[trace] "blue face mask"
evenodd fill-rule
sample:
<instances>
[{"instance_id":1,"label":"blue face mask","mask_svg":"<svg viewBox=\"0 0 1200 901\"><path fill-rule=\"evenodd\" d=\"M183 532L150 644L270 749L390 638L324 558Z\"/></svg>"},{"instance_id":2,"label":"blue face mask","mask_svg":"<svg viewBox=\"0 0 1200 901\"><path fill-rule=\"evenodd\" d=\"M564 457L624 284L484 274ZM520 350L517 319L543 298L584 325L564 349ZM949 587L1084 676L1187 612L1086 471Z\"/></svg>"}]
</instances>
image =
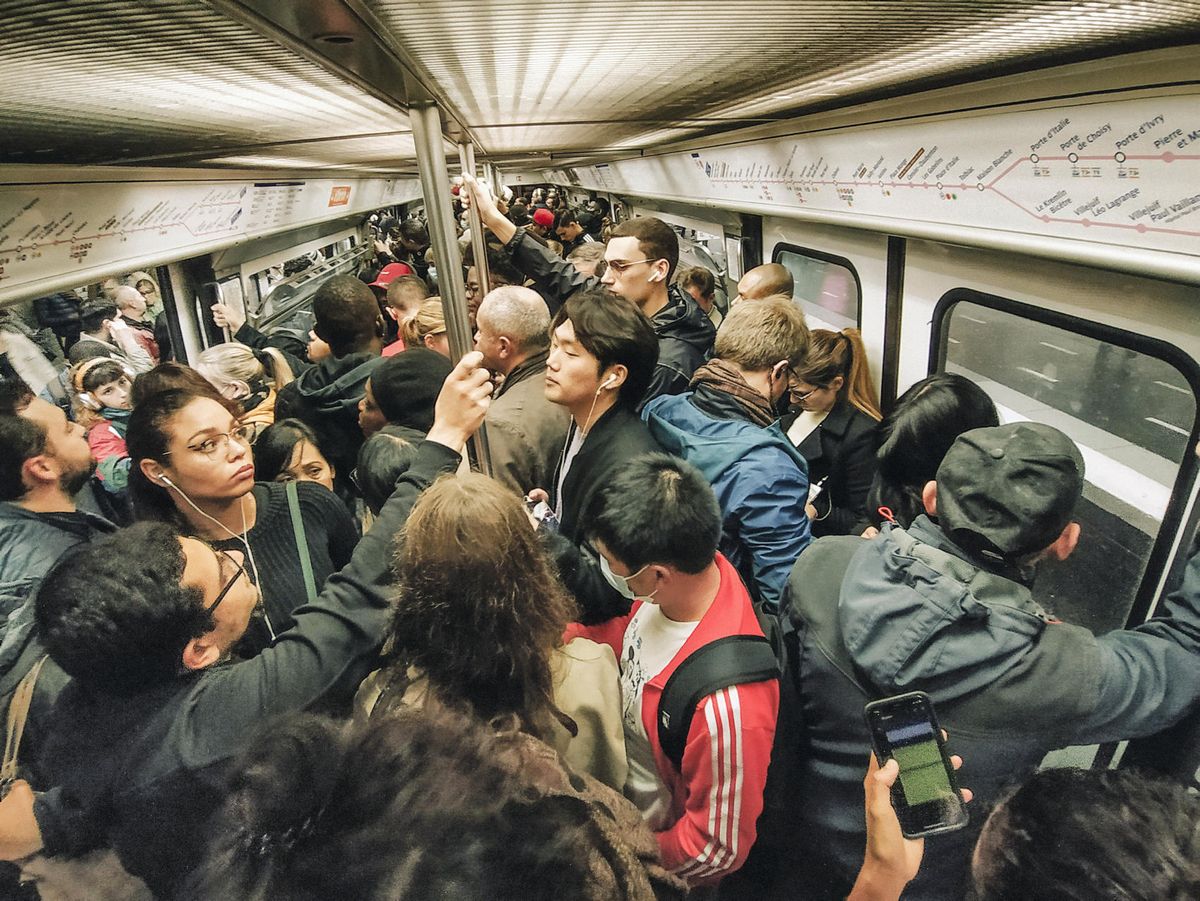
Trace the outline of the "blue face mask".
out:
<instances>
[{"instance_id":1,"label":"blue face mask","mask_svg":"<svg viewBox=\"0 0 1200 901\"><path fill-rule=\"evenodd\" d=\"M628 576L621 576L613 572L606 558L602 555L598 555L601 572L608 583L619 593L624 597L631 600L637 599L637 595L629 585L629 580L635 578L647 569L650 564L646 564L636 572ZM643 600L652 600L657 589Z\"/></svg>"}]
</instances>

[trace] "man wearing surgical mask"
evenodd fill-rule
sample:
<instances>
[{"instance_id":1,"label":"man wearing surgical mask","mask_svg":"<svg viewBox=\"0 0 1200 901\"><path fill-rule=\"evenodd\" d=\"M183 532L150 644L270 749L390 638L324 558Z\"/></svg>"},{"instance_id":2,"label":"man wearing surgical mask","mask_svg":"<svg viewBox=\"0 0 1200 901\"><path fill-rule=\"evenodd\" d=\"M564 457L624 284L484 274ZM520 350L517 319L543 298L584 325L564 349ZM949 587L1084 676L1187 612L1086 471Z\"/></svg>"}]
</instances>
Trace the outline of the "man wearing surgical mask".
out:
<instances>
[{"instance_id":1,"label":"man wearing surgical mask","mask_svg":"<svg viewBox=\"0 0 1200 901\"><path fill-rule=\"evenodd\" d=\"M676 457L654 452L632 459L597 493L586 531L599 556L601 573L614 589L632 601L629 612L593 626L574 626L569 633L609 644L619 661L625 741L629 768L624 794L637 806L656 835L663 864L694 886L711 886L741 866L754 842L778 714L779 686L777 678L720 688L699 700L678 765L663 751L657 726L664 687L682 661L702 647L733 636L762 635L750 598L735 568L717 551L722 515L712 490L701 472Z\"/></svg>"}]
</instances>

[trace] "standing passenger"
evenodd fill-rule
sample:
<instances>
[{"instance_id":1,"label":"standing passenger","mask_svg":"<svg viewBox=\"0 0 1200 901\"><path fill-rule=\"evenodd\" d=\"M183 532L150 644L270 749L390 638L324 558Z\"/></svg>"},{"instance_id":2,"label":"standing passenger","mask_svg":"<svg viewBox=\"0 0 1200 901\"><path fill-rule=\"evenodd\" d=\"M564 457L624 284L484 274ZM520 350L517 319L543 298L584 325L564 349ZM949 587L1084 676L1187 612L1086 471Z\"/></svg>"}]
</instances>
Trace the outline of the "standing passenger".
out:
<instances>
[{"instance_id":1,"label":"standing passenger","mask_svg":"<svg viewBox=\"0 0 1200 901\"><path fill-rule=\"evenodd\" d=\"M774 410L787 391L790 367L799 363L807 349L808 333L801 310L787 298L779 297L732 308L718 335L713 360L696 371L689 394L650 400L641 413L662 448L683 457L705 475L716 493L723 514L722 552L743 575L758 601L777 609L792 566L811 539L809 520L805 510L810 485L804 460L779 429Z\"/></svg>"},{"instance_id":2,"label":"standing passenger","mask_svg":"<svg viewBox=\"0 0 1200 901\"><path fill-rule=\"evenodd\" d=\"M429 289L425 282L416 275L400 276L390 283L387 290L385 313L397 324L397 337L392 343L383 348L381 356L388 357L407 349L402 336L406 324L418 311L422 302L429 297Z\"/></svg>"},{"instance_id":3,"label":"standing passenger","mask_svg":"<svg viewBox=\"0 0 1200 901\"><path fill-rule=\"evenodd\" d=\"M241 410L240 423L255 428L250 442L256 441L259 434L274 422L277 392L295 379L292 371L281 351L268 346L257 353L236 341L212 346L198 356L195 368L225 397L237 403Z\"/></svg>"},{"instance_id":4,"label":"standing passenger","mask_svg":"<svg viewBox=\"0 0 1200 901\"><path fill-rule=\"evenodd\" d=\"M152 320L143 319L147 313L147 303L145 297L136 288L127 285L116 288L115 301L123 320L133 330L134 336L147 352L156 365L161 359L160 349L155 339L155 332Z\"/></svg>"},{"instance_id":5,"label":"standing passenger","mask_svg":"<svg viewBox=\"0 0 1200 901\"><path fill-rule=\"evenodd\" d=\"M125 363L137 373L146 372L155 365L150 356L134 336L133 331L119 315L115 304L105 300L87 302L80 308L81 336L68 353L70 363L78 363L99 356L111 357Z\"/></svg>"},{"instance_id":6,"label":"standing passenger","mask_svg":"<svg viewBox=\"0 0 1200 901\"><path fill-rule=\"evenodd\" d=\"M545 379L550 340L550 318L542 298L528 288L507 286L492 290L484 299L479 309L475 349L484 354L484 366L504 378L490 409L486 420L492 475L521 494L551 484L554 465L565 441L571 417L565 408L550 402L545 396Z\"/></svg>"},{"instance_id":7,"label":"standing passenger","mask_svg":"<svg viewBox=\"0 0 1200 901\"><path fill-rule=\"evenodd\" d=\"M794 411L782 419L780 426L807 461L811 488L806 508L815 537L836 534L859 534L866 525L865 503L875 472L876 437L880 415L860 333L855 328L837 332L819 329L810 333L809 349L803 362L793 370L789 389Z\"/></svg>"},{"instance_id":8,"label":"standing passenger","mask_svg":"<svg viewBox=\"0 0 1200 901\"><path fill-rule=\"evenodd\" d=\"M794 293L794 280L790 271L780 263L768 263L753 268L744 274L737 284L738 293L733 303L743 300L757 300L778 295L792 298Z\"/></svg>"},{"instance_id":9,"label":"standing passenger","mask_svg":"<svg viewBox=\"0 0 1200 901\"><path fill-rule=\"evenodd\" d=\"M329 345L332 355L305 372L279 392L276 408L276 418L297 418L309 425L317 435L322 448L337 471L337 492L345 498L350 494L349 474L354 466L364 436L357 426L358 407L367 379L381 363L383 324L376 300L370 288L352 276L335 276L324 283L315 294L313 305L315 334Z\"/></svg>"},{"instance_id":10,"label":"standing passenger","mask_svg":"<svg viewBox=\"0 0 1200 901\"><path fill-rule=\"evenodd\" d=\"M681 288L693 298L713 324L714 328L719 329L724 317L720 310L716 307L715 300L716 281L712 272L705 267L697 266L683 271L678 275L678 282Z\"/></svg>"},{"instance_id":11,"label":"standing passenger","mask_svg":"<svg viewBox=\"0 0 1200 901\"><path fill-rule=\"evenodd\" d=\"M547 491L530 492L546 501L558 520L557 531L546 521L542 530L556 560L561 577L584 609L585 623L626 611L629 603L606 582L593 550L585 547L586 516L594 497L633 457L661 449L634 410L653 374L657 348L651 323L636 307L605 290L585 290L573 295L555 316L545 378L545 397L570 411L572 420Z\"/></svg>"},{"instance_id":12,"label":"standing passenger","mask_svg":"<svg viewBox=\"0 0 1200 901\"><path fill-rule=\"evenodd\" d=\"M631 460L598 491L586 530L608 579L632 605L627 612L596 625L572 631L611 645L620 662L624 728L629 767L625 790L657 836L664 866L693 885L711 885L742 866L754 843L778 716L780 689L778 678L705 687L692 716L679 760L669 756L661 741L660 706L664 689L683 661L705 646L735 636L763 636L751 600L735 568L716 551L721 531L721 511L703 475L684 462L659 452Z\"/></svg>"},{"instance_id":13,"label":"standing passenger","mask_svg":"<svg viewBox=\"0 0 1200 901\"><path fill-rule=\"evenodd\" d=\"M292 612L314 596L326 579L349 561L358 532L345 506L323 486L304 480L292 485L255 481L256 471L250 449L249 430L213 399L180 391L165 391L152 395L133 412L128 435L129 452L134 464L130 487L138 517L180 527L185 533L208 540L214 547L247 553L249 567L263 600L237 652L246 658L266 647L293 624Z\"/></svg>"}]
</instances>

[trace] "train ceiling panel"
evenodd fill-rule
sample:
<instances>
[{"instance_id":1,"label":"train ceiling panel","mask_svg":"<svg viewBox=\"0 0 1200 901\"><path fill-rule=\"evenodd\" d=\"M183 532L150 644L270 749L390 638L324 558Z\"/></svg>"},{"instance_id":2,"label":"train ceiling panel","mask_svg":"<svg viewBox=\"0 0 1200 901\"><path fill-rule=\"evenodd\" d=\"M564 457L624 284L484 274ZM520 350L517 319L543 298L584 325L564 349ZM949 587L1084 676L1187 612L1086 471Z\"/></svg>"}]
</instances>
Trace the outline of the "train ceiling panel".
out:
<instances>
[{"instance_id":1,"label":"train ceiling panel","mask_svg":"<svg viewBox=\"0 0 1200 901\"><path fill-rule=\"evenodd\" d=\"M259 33L193 0L0 0L0 162L51 163L179 162L231 150L248 156L247 146L407 130L406 116ZM369 141L360 144L371 167L381 159L378 145ZM293 154L272 147L261 155L286 158ZM352 151L340 160L343 166L358 162ZM404 140L403 153L412 156L411 140Z\"/></svg>"},{"instance_id":2,"label":"train ceiling panel","mask_svg":"<svg viewBox=\"0 0 1200 901\"><path fill-rule=\"evenodd\" d=\"M1200 0L1025 0L909 0L465 0L0 0L0 162L336 169L367 173L412 171L413 152L406 105L428 96L444 104L447 133L470 133L489 157L512 166L619 156L704 134L880 98L1107 54L1200 41Z\"/></svg>"},{"instance_id":3,"label":"train ceiling panel","mask_svg":"<svg viewBox=\"0 0 1200 901\"><path fill-rule=\"evenodd\" d=\"M800 111L1109 53L1191 41L1200 36L1200 2L1108 0L1075 3L954 0L847 2L843 0L637 0L631 3L600 0L361 0L390 30L396 41L427 68L489 151L501 154L546 150L598 150L642 145L640 138L663 142L662 125L684 125L669 137L677 139L688 132L796 114ZM591 128L568 127L556 143L552 130L527 128L528 124L591 123Z\"/></svg>"}]
</instances>

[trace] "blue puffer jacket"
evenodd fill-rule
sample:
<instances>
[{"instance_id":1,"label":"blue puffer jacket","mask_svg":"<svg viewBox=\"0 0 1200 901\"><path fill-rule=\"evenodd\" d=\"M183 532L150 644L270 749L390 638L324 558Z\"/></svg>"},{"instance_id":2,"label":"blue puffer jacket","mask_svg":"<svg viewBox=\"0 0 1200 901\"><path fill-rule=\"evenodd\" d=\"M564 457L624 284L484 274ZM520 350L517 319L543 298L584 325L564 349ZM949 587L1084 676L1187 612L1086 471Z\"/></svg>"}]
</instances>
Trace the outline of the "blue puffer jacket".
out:
<instances>
[{"instance_id":1,"label":"blue puffer jacket","mask_svg":"<svg viewBox=\"0 0 1200 901\"><path fill-rule=\"evenodd\" d=\"M641 413L655 439L666 450L688 461L702 472L714 489L723 514L722 552L737 568L758 600L773 609L777 608L793 564L812 538L805 508L809 488L806 462L775 424L766 429L738 416L738 407L733 402L702 410L695 401L696 391L680 395L660 397L648 402Z\"/></svg>"}]
</instances>

